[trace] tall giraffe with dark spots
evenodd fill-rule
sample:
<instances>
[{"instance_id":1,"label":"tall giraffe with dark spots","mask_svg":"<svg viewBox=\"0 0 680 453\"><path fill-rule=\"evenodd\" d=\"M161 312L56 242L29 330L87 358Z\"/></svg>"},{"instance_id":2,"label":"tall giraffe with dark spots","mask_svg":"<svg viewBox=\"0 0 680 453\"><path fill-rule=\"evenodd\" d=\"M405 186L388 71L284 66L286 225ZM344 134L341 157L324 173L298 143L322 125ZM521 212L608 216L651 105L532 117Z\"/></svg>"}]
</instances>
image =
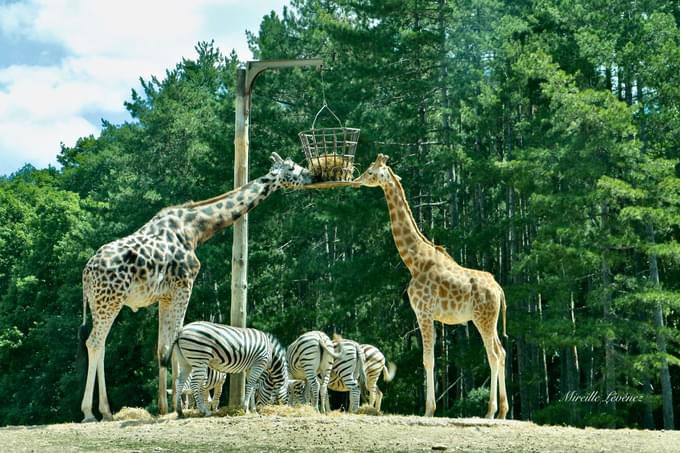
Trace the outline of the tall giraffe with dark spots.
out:
<instances>
[{"instance_id":1,"label":"tall giraffe with dark spots","mask_svg":"<svg viewBox=\"0 0 680 453\"><path fill-rule=\"evenodd\" d=\"M399 178L386 163L389 156L379 154L375 162L355 180L357 184L370 187L381 187L384 191L389 210L392 231L396 246L402 260L412 275L408 289L410 303L418 322L423 344L423 361L426 372L427 395L425 416L433 416L436 407L434 391L434 345L435 339L434 320L447 324L462 324L471 320L481 335L486 351L491 371L490 396L486 418L493 418L497 409L497 389L500 394L500 405L499 418L505 418L508 410L505 382L505 352L497 332L497 325L500 309L503 308L503 330L505 336L505 298L503 290L490 273L466 268L459 265L442 247L436 246L421 233L414 219Z\"/></svg>"},{"instance_id":2,"label":"tall giraffe with dark spots","mask_svg":"<svg viewBox=\"0 0 680 453\"><path fill-rule=\"evenodd\" d=\"M98 376L99 408L104 420L112 419L106 391L104 366L105 342L113 322L124 305L134 311L158 302L159 310L158 356L159 360L159 411L167 414L166 376L167 370L160 361L169 350L182 326L195 279L201 267L194 250L217 232L229 226L280 188L300 188L311 181L308 171L288 159L284 161L278 154L272 153L273 166L267 174L232 191L207 200L187 203L162 209L152 219L131 235L104 245L88 261L83 271L83 323L80 333L88 352L88 370L85 389L81 407L85 422L96 421L92 409L95 376ZM92 329L88 337L86 327L88 303L92 317Z\"/></svg>"}]
</instances>

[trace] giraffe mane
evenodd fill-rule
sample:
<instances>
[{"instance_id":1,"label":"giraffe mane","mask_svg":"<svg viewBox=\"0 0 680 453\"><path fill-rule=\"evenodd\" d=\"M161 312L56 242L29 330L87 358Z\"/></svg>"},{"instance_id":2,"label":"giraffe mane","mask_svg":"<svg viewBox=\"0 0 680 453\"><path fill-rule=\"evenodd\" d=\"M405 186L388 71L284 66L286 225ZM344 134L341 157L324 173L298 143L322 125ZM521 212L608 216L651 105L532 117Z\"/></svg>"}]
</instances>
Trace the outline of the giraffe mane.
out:
<instances>
[{"instance_id":1,"label":"giraffe mane","mask_svg":"<svg viewBox=\"0 0 680 453\"><path fill-rule=\"evenodd\" d=\"M175 208L195 208L204 206L212 204L225 198L229 196L242 189L242 187L238 187L233 189L232 190L210 198L202 200L196 201L190 201L167 207L162 210L167 210Z\"/></svg>"},{"instance_id":2,"label":"giraffe mane","mask_svg":"<svg viewBox=\"0 0 680 453\"><path fill-rule=\"evenodd\" d=\"M389 165L385 165L389 172L393 180L395 185L399 191L401 196L405 202L405 206L410 220L418 235L425 243L430 245L440 252L452 260L455 261L448 253L444 247L439 245L436 245L425 236L423 234L418 226L406 197L405 192L402 185L400 181L401 179L393 170Z\"/></svg>"}]
</instances>

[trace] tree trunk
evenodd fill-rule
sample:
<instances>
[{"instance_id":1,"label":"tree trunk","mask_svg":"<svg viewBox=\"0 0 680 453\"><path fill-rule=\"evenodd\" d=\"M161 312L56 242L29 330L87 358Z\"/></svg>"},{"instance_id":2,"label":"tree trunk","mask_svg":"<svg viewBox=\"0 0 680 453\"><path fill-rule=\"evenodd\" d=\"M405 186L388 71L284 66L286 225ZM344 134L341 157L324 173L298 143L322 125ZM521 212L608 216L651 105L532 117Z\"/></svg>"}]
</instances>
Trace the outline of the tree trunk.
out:
<instances>
[{"instance_id":1,"label":"tree trunk","mask_svg":"<svg viewBox=\"0 0 680 453\"><path fill-rule=\"evenodd\" d=\"M612 340L609 336L608 331L605 331L604 347L605 349L605 358L603 374L604 378L605 396L615 392L615 379L614 346ZM612 312L611 271L606 257L603 253L602 258L601 269L603 285L605 289L602 302L603 306L603 318L607 329L610 324L612 316ZM616 402L606 404L607 412L614 413L616 409Z\"/></svg>"},{"instance_id":2,"label":"tree trunk","mask_svg":"<svg viewBox=\"0 0 680 453\"><path fill-rule=\"evenodd\" d=\"M656 331L656 341L659 352L662 355L660 369L660 380L662 393L663 421L664 429L674 429L674 417L673 404L672 385L667 360L665 356L667 354L666 339L663 331L664 327L664 321L663 308L661 302L657 301L654 310L654 315L653 320ZM654 288L660 289L659 275L657 257L654 253L650 253L649 258L649 263L650 281ZM650 221L647 225L647 233L650 244L654 244L655 240L655 234L653 226Z\"/></svg>"}]
</instances>

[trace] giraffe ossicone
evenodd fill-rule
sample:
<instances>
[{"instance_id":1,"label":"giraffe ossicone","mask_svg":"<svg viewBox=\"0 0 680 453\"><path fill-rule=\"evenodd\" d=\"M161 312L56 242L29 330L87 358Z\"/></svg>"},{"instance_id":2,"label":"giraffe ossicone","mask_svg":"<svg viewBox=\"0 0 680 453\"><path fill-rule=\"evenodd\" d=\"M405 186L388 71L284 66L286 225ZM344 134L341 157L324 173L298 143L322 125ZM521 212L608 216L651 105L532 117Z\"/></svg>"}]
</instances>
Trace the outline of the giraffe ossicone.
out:
<instances>
[{"instance_id":1,"label":"giraffe ossicone","mask_svg":"<svg viewBox=\"0 0 680 453\"><path fill-rule=\"evenodd\" d=\"M84 422L96 421L92 409L95 376L98 380L99 409L104 420L111 420L112 416L107 397L104 368L105 342L113 322L124 305L135 311L158 302L159 329L157 353L159 360L159 413L167 413L167 370L160 360L166 356L182 325L200 263L194 250L219 231L229 226L280 188L298 189L311 182L309 171L288 159L282 159L277 153L271 153L273 164L267 174L231 191L210 199L163 208L148 222L132 234L104 245L89 259L83 271L83 323L81 327L81 339L88 352L88 369L81 409L84 415ZM88 304L92 318L92 330L88 333L86 325ZM173 377L176 373L176 364L173 362Z\"/></svg>"},{"instance_id":2,"label":"giraffe ossicone","mask_svg":"<svg viewBox=\"0 0 680 453\"><path fill-rule=\"evenodd\" d=\"M503 332L505 336L506 310L505 296L501 287L490 273L462 267L441 247L433 244L420 231L412 213L399 178L387 164L388 156L381 153L365 172L354 180L357 185L382 188L388 205L392 232L399 255L411 274L408 292L411 307L415 313L421 334L423 346L423 362L426 372L427 395L425 416L433 416L436 406L434 391L434 347L435 337L434 320L447 324L462 324L472 320L482 338L491 370L490 395L486 417L493 418L499 408L499 418L505 418L508 408L505 381L505 352L497 332L497 324L501 307L503 311ZM497 393L500 393L500 409L497 405Z\"/></svg>"}]
</instances>

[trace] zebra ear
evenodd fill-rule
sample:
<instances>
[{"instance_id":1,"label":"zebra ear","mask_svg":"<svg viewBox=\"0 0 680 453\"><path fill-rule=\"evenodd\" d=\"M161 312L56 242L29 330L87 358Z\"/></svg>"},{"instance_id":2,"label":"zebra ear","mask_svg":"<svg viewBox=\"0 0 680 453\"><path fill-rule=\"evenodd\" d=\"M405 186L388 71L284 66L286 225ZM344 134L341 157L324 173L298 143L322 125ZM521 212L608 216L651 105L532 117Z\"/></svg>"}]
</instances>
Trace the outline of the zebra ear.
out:
<instances>
[{"instance_id":1,"label":"zebra ear","mask_svg":"<svg viewBox=\"0 0 680 453\"><path fill-rule=\"evenodd\" d=\"M274 152L273 151L270 157L274 164L279 164L283 163L283 160L278 153Z\"/></svg>"}]
</instances>

